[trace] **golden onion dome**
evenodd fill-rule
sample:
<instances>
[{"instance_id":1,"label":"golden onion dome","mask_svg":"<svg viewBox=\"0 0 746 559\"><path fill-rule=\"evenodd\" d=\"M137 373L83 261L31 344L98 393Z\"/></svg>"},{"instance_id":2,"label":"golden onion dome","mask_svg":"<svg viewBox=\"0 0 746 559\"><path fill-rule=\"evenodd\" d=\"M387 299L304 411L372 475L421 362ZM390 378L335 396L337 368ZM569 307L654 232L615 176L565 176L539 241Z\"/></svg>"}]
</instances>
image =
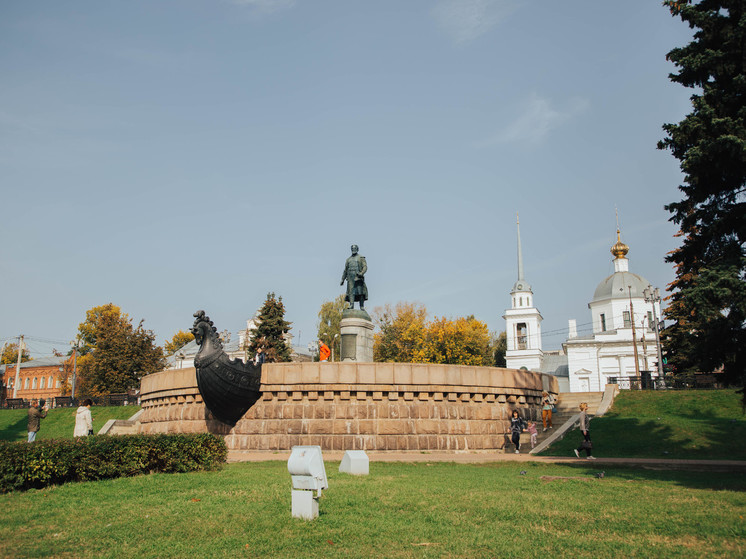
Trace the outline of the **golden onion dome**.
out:
<instances>
[{"instance_id":1,"label":"golden onion dome","mask_svg":"<svg viewBox=\"0 0 746 559\"><path fill-rule=\"evenodd\" d=\"M617 229L617 242L612 246L610 250L612 254L617 258L624 258L629 251L629 247L625 244L621 242L620 235L620 231L621 230Z\"/></svg>"}]
</instances>

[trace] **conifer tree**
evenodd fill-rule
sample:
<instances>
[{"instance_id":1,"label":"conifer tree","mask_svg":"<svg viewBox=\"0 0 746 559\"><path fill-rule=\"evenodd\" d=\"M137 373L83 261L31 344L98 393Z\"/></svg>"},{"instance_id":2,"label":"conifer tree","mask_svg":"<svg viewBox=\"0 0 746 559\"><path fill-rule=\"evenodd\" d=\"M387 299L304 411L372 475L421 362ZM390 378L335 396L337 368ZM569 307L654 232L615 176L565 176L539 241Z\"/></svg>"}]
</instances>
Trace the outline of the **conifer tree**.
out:
<instances>
[{"instance_id":1,"label":"conifer tree","mask_svg":"<svg viewBox=\"0 0 746 559\"><path fill-rule=\"evenodd\" d=\"M288 362L292 359L290 349L284 336L290 331L291 323L284 319L285 308L281 297L276 298L275 293L268 293L266 300L258 316L258 327L252 332L248 350L251 357L255 355L259 346L264 350L266 362Z\"/></svg>"},{"instance_id":2,"label":"conifer tree","mask_svg":"<svg viewBox=\"0 0 746 559\"><path fill-rule=\"evenodd\" d=\"M675 322L664 331L664 341L669 359L678 371L712 371L721 367L731 383L743 378L746 361L746 296L744 243L746 239L746 119L746 4L743 0L668 0L663 2L672 13L695 30L693 40L686 46L674 49L667 55L679 71L669 77L674 82L693 89L692 112L677 124L664 124L667 137L658 144L660 149L669 149L678 160L685 177L680 189L684 195L683 200L666 205L672 221L680 226L681 245L666 257L675 265L676 279L668 286L670 303L665 311L666 317Z\"/></svg>"}]
</instances>

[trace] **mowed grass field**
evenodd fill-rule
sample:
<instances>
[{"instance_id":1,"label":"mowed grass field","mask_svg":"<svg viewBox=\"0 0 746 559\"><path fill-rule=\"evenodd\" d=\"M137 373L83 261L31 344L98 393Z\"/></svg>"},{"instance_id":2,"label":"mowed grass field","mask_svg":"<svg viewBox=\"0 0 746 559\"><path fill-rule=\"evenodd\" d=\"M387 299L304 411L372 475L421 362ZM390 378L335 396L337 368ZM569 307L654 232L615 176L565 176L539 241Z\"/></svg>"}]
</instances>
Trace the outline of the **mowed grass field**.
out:
<instances>
[{"instance_id":1,"label":"mowed grass field","mask_svg":"<svg viewBox=\"0 0 746 559\"><path fill-rule=\"evenodd\" d=\"M206 558L211 557L508 557L512 558L561 557L738 558L746 556L746 480L742 474L675 472L598 468L598 464L560 465L529 463L458 464L450 463L371 463L369 476L354 476L338 473L338 462L326 462L329 488L320 499L320 518L310 522L291 518L291 485L285 461L229 464L222 471L164 475L158 474L98 482L74 483L46 489L0 495L0 557ZM594 477L604 469L604 478Z\"/></svg>"},{"instance_id":2,"label":"mowed grass field","mask_svg":"<svg viewBox=\"0 0 746 559\"><path fill-rule=\"evenodd\" d=\"M615 399L612 408L605 416L591 419L591 436L594 446L593 454L599 457L623 457L722 460L746 460L746 417L742 409L740 395L730 390L652 391L621 391ZM542 454L552 456L572 456L583 435L576 429L567 434L564 439L555 443Z\"/></svg>"},{"instance_id":3,"label":"mowed grass field","mask_svg":"<svg viewBox=\"0 0 746 559\"><path fill-rule=\"evenodd\" d=\"M71 408L58 408L49 410L47 417L41 420L41 426L37 436L37 440L50 439L72 439L74 430L75 418L77 407ZM0 440L17 441L27 441L28 409L5 409L0 411ZM128 419L140 410L140 406L91 406L94 434L98 432L109 419Z\"/></svg>"}]
</instances>

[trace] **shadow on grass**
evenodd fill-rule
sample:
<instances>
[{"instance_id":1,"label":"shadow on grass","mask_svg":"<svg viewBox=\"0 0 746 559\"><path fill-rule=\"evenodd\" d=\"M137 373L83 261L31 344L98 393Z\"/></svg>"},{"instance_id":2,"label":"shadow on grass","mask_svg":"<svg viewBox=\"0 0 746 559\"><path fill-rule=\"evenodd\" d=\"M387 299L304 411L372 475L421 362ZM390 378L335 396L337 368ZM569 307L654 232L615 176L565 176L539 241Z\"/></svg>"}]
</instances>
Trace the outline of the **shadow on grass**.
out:
<instances>
[{"instance_id":1,"label":"shadow on grass","mask_svg":"<svg viewBox=\"0 0 746 559\"><path fill-rule=\"evenodd\" d=\"M591 435L594 446L593 454L605 457L681 459L712 460L746 460L746 447L740 443L746 436L746 421L723 418L714 418L692 412L690 417L680 418L668 416L663 420L626 418L608 416L594 419L591 424ZM583 438L580 431L576 429L567 434L562 440L556 442L543 454L554 456L570 456Z\"/></svg>"},{"instance_id":2,"label":"shadow on grass","mask_svg":"<svg viewBox=\"0 0 746 559\"><path fill-rule=\"evenodd\" d=\"M14 422L3 425L0 429L0 440L15 441L21 441L26 440L28 425L28 421L27 417L22 417Z\"/></svg>"},{"instance_id":3,"label":"shadow on grass","mask_svg":"<svg viewBox=\"0 0 746 559\"><path fill-rule=\"evenodd\" d=\"M634 491L639 491L639 487L634 486L635 482L657 481L672 482L683 487L706 490L746 492L746 478L743 473L735 472L710 472L675 470L652 470L635 467L616 466L610 467L606 465L596 463L592 466L584 463L582 464L569 464L568 467L578 471L579 476L595 478L599 472L604 472L604 480L622 480L629 482Z\"/></svg>"},{"instance_id":4,"label":"shadow on grass","mask_svg":"<svg viewBox=\"0 0 746 559\"><path fill-rule=\"evenodd\" d=\"M496 463L474 464L473 466L485 468L514 469L516 476L525 474L529 478L540 478L546 475L549 479L542 481L548 484L564 483L577 478L594 482L617 482L628 483L631 492L639 493L647 482L656 482L671 483L685 488L716 491L746 492L746 476L741 472L721 472L678 470L667 470L647 469L642 467L600 463L585 460L578 462L571 462L559 464L553 463L527 462L518 464Z\"/></svg>"}]
</instances>

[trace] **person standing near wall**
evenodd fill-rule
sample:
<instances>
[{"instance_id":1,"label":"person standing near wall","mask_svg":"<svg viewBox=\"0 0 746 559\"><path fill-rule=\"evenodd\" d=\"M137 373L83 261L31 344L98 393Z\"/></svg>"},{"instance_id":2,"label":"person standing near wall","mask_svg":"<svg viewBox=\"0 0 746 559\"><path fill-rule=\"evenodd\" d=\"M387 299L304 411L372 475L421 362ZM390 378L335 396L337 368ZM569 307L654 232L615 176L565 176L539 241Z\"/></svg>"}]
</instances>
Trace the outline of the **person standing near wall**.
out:
<instances>
[{"instance_id":1,"label":"person standing near wall","mask_svg":"<svg viewBox=\"0 0 746 559\"><path fill-rule=\"evenodd\" d=\"M27 442L34 442L37 434L40 428L40 420L47 416L48 407L44 399L38 400L33 400L28 412L28 437Z\"/></svg>"},{"instance_id":2,"label":"person standing near wall","mask_svg":"<svg viewBox=\"0 0 746 559\"><path fill-rule=\"evenodd\" d=\"M515 453L518 454L520 453L520 438L521 432L526 430L526 422L519 416L519 412L517 410L513 410L511 416L511 422L510 426L511 432L511 440L515 447Z\"/></svg>"}]
</instances>

